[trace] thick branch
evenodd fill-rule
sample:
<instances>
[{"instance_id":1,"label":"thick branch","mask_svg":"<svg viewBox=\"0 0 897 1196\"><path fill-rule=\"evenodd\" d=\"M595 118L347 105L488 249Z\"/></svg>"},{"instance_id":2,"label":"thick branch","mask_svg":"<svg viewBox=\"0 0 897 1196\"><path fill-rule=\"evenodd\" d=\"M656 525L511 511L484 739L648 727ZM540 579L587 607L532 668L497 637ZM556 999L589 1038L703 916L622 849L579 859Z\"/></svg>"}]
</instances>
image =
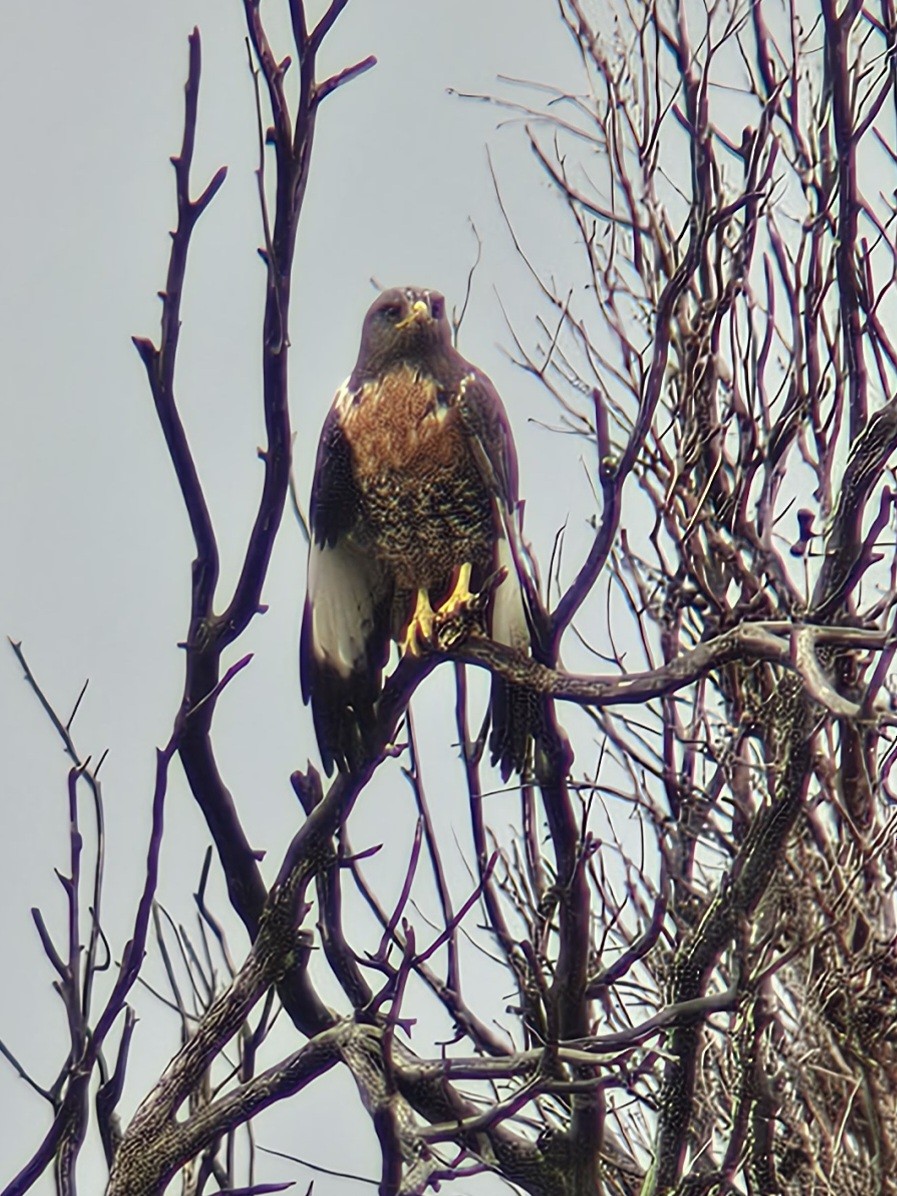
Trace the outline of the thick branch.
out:
<instances>
[{"instance_id":1,"label":"thick branch","mask_svg":"<svg viewBox=\"0 0 897 1196\"><path fill-rule=\"evenodd\" d=\"M710 640L700 642L660 668L619 676L594 676L570 674L550 668L506 646L475 634L444 652L450 658L484 667L520 685L557 699L600 708L624 704L637 704L670 694L705 677L724 664L734 661L770 661L795 671L801 677L809 697L830 712L843 717L861 717L862 707L835 692L818 662L817 647L826 645L868 650L884 648L890 641L889 632L772 621L742 624Z\"/></svg>"}]
</instances>

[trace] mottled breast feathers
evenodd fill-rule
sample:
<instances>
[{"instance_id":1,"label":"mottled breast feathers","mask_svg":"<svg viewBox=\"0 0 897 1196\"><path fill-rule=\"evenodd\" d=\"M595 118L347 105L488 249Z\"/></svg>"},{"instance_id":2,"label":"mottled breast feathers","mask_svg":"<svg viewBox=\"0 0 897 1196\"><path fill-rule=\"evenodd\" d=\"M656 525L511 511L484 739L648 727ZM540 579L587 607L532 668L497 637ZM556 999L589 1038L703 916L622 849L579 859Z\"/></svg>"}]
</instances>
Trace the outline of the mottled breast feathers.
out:
<instances>
[{"instance_id":1,"label":"mottled breast feathers","mask_svg":"<svg viewBox=\"0 0 897 1196\"><path fill-rule=\"evenodd\" d=\"M528 649L529 633L523 595L508 538L518 503L516 455L505 411L491 381L454 350L443 297L434 291L405 288L383 292L365 316L358 360L349 380L336 396L321 433L311 495L308 591L301 639L302 696L310 702L325 770L355 768L376 749L376 707L391 639L401 639L422 599L436 610L453 589L462 566L469 566L472 593L500 568L506 572L484 611L484 631L503 642ZM493 680L493 753L505 774L523 767L529 733L519 717L520 702L500 679Z\"/></svg>"}]
</instances>

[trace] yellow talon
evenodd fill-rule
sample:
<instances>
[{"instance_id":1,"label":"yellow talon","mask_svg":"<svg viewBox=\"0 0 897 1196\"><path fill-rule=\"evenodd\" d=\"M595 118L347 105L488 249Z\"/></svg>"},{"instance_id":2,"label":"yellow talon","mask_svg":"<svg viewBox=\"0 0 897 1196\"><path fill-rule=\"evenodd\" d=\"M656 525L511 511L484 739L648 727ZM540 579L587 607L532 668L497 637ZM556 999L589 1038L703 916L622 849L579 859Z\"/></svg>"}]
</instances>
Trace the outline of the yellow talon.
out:
<instances>
[{"instance_id":1,"label":"yellow talon","mask_svg":"<svg viewBox=\"0 0 897 1196\"><path fill-rule=\"evenodd\" d=\"M435 630L459 615L465 614L475 607L481 596L471 591L469 586L473 564L466 562L459 567L458 575L450 594L436 612L431 606L427 589L422 587L418 589L415 609L399 644L401 656L421 657L424 648L436 644Z\"/></svg>"},{"instance_id":2,"label":"yellow talon","mask_svg":"<svg viewBox=\"0 0 897 1196\"><path fill-rule=\"evenodd\" d=\"M452 592L441 606L437 612L440 620L448 619L457 614L466 612L478 596L468 588L472 570L472 563L465 562L460 567L457 579Z\"/></svg>"},{"instance_id":3,"label":"yellow talon","mask_svg":"<svg viewBox=\"0 0 897 1196\"><path fill-rule=\"evenodd\" d=\"M400 644L400 652L402 656L409 655L416 657L421 655L421 644L429 642L432 638L435 613L430 604L427 589L419 588L417 596L416 607Z\"/></svg>"}]
</instances>

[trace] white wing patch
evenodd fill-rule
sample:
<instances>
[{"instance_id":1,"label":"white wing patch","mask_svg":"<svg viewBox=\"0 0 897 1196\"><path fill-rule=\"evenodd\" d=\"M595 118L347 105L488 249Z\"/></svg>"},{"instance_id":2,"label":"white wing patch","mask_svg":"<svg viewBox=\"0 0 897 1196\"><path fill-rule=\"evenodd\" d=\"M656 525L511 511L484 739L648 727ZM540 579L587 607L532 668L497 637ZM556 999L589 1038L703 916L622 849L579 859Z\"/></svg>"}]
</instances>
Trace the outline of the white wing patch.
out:
<instances>
[{"instance_id":1,"label":"white wing patch","mask_svg":"<svg viewBox=\"0 0 897 1196\"><path fill-rule=\"evenodd\" d=\"M503 530L498 536L496 542L496 566L506 570L506 577L498 586L493 596L491 637L498 642L520 650L528 652L530 647L530 634L526 616L522 591L511 547Z\"/></svg>"},{"instance_id":2,"label":"white wing patch","mask_svg":"<svg viewBox=\"0 0 897 1196\"><path fill-rule=\"evenodd\" d=\"M311 615L311 648L317 661L326 664L345 678L367 665L368 643L373 632L375 572L370 560L340 540L332 547L318 545L313 542L310 550L308 574L308 593Z\"/></svg>"}]
</instances>

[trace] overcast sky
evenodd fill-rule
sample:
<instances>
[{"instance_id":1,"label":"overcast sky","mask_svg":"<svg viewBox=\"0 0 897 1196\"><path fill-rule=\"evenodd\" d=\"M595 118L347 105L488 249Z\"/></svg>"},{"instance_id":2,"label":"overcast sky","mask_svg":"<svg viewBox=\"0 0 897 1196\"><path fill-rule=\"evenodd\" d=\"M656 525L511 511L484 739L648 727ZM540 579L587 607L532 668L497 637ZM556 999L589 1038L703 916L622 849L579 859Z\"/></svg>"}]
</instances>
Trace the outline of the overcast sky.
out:
<instances>
[{"instance_id":1,"label":"overcast sky","mask_svg":"<svg viewBox=\"0 0 897 1196\"><path fill-rule=\"evenodd\" d=\"M108 834L106 930L117 958L129 931L142 876L155 748L167 740L181 689L192 548L186 519L131 334L156 336L174 205L170 156L180 145L188 31L200 25L204 60L194 191L224 162L230 177L193 237L176 390L212 511L223 559L221 598L228 596L255 511L261 478L260 330L264 276L256 251L262 236L254 181L257 131L238 0L102 0L67 6L46 0L7 8L0 106L5 184L0 192L2 405L0 631L21 642L50 699L67 715L86 677L91 683L74 727L82 754L110 753L103 767ZM578 88L578 55L550 0L352 0L321 57L322 75L373 52L380 65L324 103L296 258L291 397L299 490L306 497L318 431L334 391L353 365L362 316L378 283L430 285L460 304L475 248L471 219L485 242L460 347L492 376L505 399L518 443L529 533L545 566L555 531L573 513L571 573L590 504L583 443L544 431L558 416L546 394L507 359L512 342L500 305L526 340L535 341L536 292L502 222L487 162L487 146L516 226L538 267L575 282L576 240L527 145L522 125L492 105L460 99L448 90L526 96L498 75ZM0 872L0 943L7 976L0 988L0 1036L44 1084L53 1080L67 1044L63 1016L28 910L39 904L56 933L63 931L63 901L52 869L67 869L66 760L5 643L0 658L4 774ZM288 774L317 754L298 688L296 652L306 555L298 526L285 518L264 593L269 612L255 621L235 652L257 654L217 710L215 738L220 764L270 879L299 820ZM376 1175L374 1139L346 1075L265 1117L258 1138L326 1165ZM187 916L207 837L177 770L173 772L159 896L178 918ZM351 826L357 848L383 840L385 811L394 855L384 857L380 878L401 875L414 822L408 793L394 773L360 801ZM0 1059L0 1181L21 1166L49 1125L46 1108ZM176 1045L176 1024L144 996L124 1112L129 1113ZM442 742L451 716L450 670L420 697L419 730L424 747ZM461 793L434 783L446 843L467 835ZM313 1130L337 1116L360 1128L345 1142ZM309 1172L265 1162L266 1177L308 1180ZM83 1191L98 1192L104 1171L87 1160ZM316 1193L358 1192L359 1185L323 1180ZM240 959L247 945L236 928L231 950ZM458 1192L497 1190L473 1180ZM272 17L287 1L267 0Z\"/></svg>"}]
</instances>

